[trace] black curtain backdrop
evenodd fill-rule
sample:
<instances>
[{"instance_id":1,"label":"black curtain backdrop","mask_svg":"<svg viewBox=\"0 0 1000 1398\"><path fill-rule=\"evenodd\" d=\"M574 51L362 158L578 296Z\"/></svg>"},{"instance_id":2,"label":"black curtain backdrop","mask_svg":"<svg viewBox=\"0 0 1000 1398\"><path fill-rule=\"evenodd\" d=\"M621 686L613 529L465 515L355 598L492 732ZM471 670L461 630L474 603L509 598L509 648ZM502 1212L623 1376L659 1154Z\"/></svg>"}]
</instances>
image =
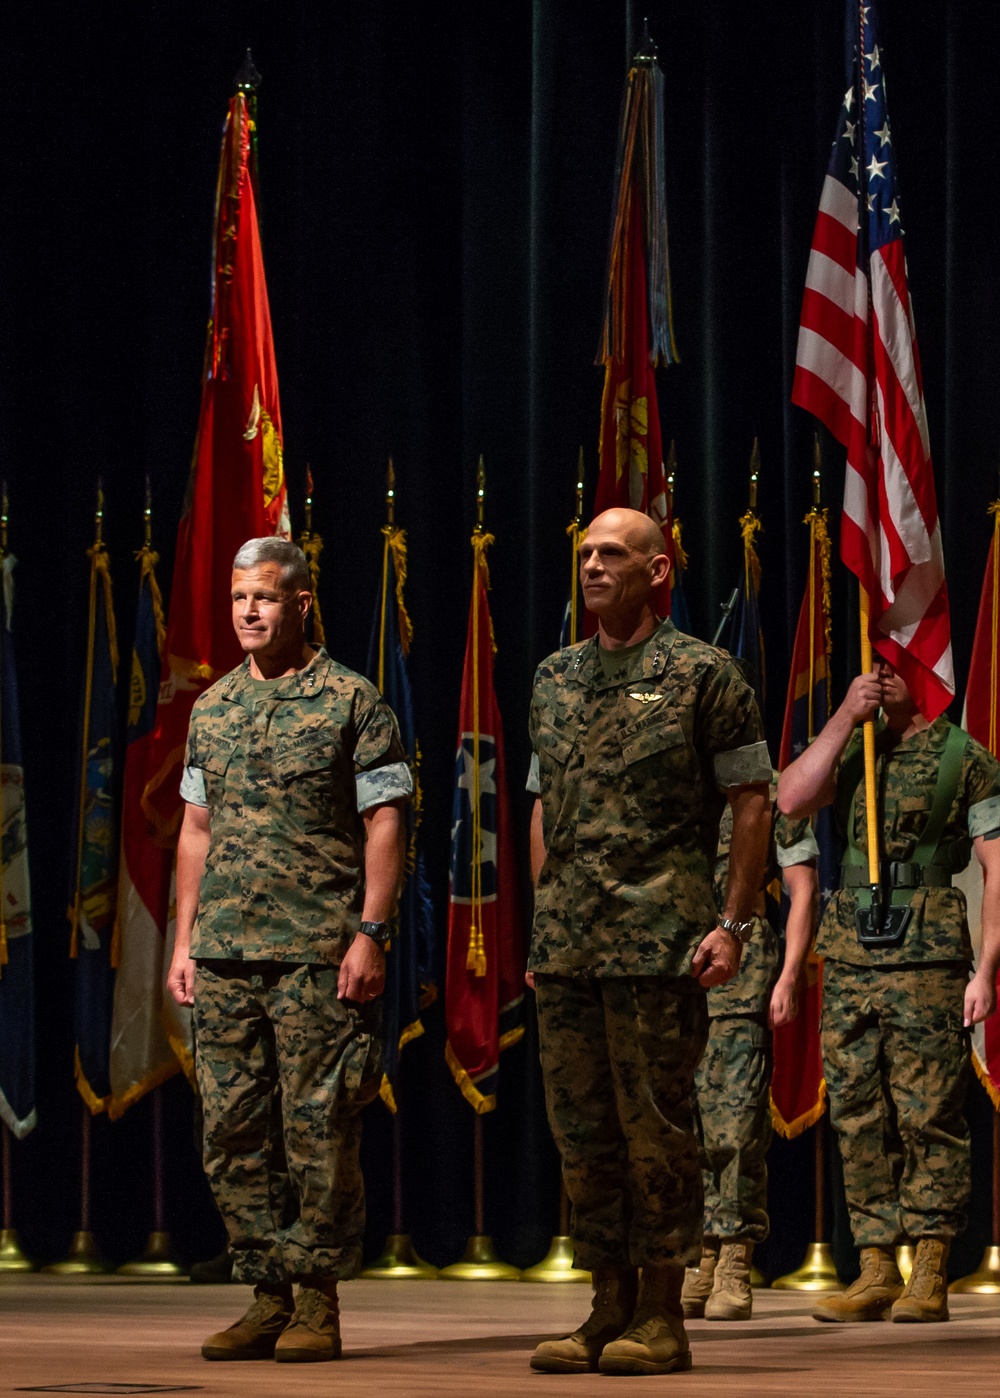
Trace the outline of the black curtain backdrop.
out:
<instances>
[{"instance_id":1,"label":"black curtain backdrop","mask_svg":"<svg viewBox=\"0 0 1000 1398\"><path fill-rule=\"evenodd\" d=\"M151 476L165 588L195 430L208 295L212 206L222 118L247 44L263 74L259 111L264 246L279 367L293 522L300 529L306 463L316 475L315 523L326 539L321 596L333 653L362 666L378 578L386 457L396 458L399 519L410 535L409 607L417 630L411 663L425 764L427 842L443 949L455 728L469 590L475 461L486 456L498 691L504 716L526 913L526 712L534 664L555 646L567 587L577 448L584 445L593 497L601 381L594 359L600 319L616 130L628 42L639 29L624 0L509 0L497 6L244 0L88 6L20 5L5 15L0 162L0 407L17 571L16 644L23 703L38 995L39 1128L13 1151L16 1219L30 1252L43 1262L63 1254L78 1220L80 1108L72 1081L72 975L65 915L76 736L95 483L103 475L122 649L131 641L145 473ZM759 435L768 731L776 751L791 638L805 576L813 421L789 404L799 304L817 202L843 85L843 7L835 0L684 6L652 0L645 7L668 81L668 204L680 364L659 380L664 439L678 444L677 507L692 560L687 587L695 630L709 636L736 576L751 440ZM978 4L883 0L880 16L951 595L957 673L963 686L989 533L986 506L997 490L997 195L981 158L1000 133L995 61L1000 13ZM440 1264L457 1258L472 1227L471 1113L447 1074L440 1005L404 1056L403 1099L407 1222L423 1255ZM557 1175L530 1032L504 1059L498 1112L486 1120L488 1225L505 1257L523 1265L540 1258L557 1223ZM138 1253L152 1222L149 1099L116 1124L94 1123L94 1228L116 1262ZM189 1089L177 1079L167 1086L167 1221L184 1260L210 1255L222 1241L193 1148ZM812 1232L812 1146L810 1137L772 1149L773 1235L759 1259L772 1275L796 1265ZM365 1118L370 1254L391 1226L391 1123L378 1103ZM957 1272L973 1268L988 1233L989 1109L973 1083L975 1199L971 1229L952 1254ZM836 565L835 696L856 665L854 592ZM842 451L824 442L825 499L835 507L842 488ZM831 1186L838 1260L850 1270L852 1254L835 1177Z\"/></svg>"}]
</instances>

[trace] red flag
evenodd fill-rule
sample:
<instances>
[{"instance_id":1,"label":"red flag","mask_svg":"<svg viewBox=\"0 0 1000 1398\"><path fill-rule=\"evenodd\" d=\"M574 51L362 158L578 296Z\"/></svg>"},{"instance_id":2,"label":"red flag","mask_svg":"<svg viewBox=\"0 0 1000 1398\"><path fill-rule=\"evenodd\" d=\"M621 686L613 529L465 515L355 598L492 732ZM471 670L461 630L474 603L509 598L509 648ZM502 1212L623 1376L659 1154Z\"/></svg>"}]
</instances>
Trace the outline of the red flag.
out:
<instances>
[{"instance_id":1,"label":"red flag","mask_svg":"<svg viewBox=\"0 0 1000 1398\"><path fill-rule=\"evenodd\" d=\"M792 400L816 415L848 450L840 549L842 559L858 577L870 600L870 635L873 648L897 668L925 717L932 721L948 706L955 692L944 565L918 349L908 283L893 150L887 115L883 66L877 39L874 3L863 9L863 62L859 64L856 46L813 237L802 310ZM848 5L849 23L857 27L857 6Z\"/></svg>"},{"instance_id":2,"label":"red flag","mask_svg":"<svg viewBox=\"0 0 1000 1398\"><path fill-rule=\"evenodd\" d=\"M252 151L252 124L243 92L232 98L224 130L217 196L212 315L209 327L200 415L189 487L178 533L157 719L142 804L146 816L162 840L174 842L182 811L178 788L189 718L195 699L209 685L240 662L242 655L231 624L230 584L232 559L240 545L250 538L276 534L289 537L277 373L255 198Z\"/></svg>"},{"instance_id":3,"label":"red flag","mask_svg":"<svg viewBox=\"0 0 1000 1398\"><path fill-rule=\"evenodd\" d=\"M983 583L965 696L963 727L994 755L1000 755L1000 500L990 506L994 527ZM972 1027L973 1064L995 1107L1000 1111L1000 1014ZM966 869L954 881L966 895L970 929L977 954L981 939L981 915L983 891L983 871L975 854Z\"/></svg>"},{"instance_id":4,"label":"red flag","mask_svg":"<svg viewBox=\"0 0 1000 1398\"><path fill-rule=\"evenodd\" d=\"M128 867L133 886L127 898L136 927L122 926L123 944L133 935L166 939L162 957L153 948L146 959L150 966L161 965L170 952L168 920L174 847L182 813L179 785L189 719L195 699L206 687L240 662L241 652L232 627L230 598L231 560L248 538L289 533L276 364L255 200L253 125L246 97L241 91L231 100L224 129L216 199L211 315L208 330L199 422L184 510L179 527L155 721L152 731L129 746L124 820L133 848ZM162 979L148 988L151 995L162 996Z\"/></svg>"},{"instance_id":5,"label":"red flag","mask_svg":"<svg viewBox=\"0 0 1000 1398\"><path fill-rule=\"evenodd\" d=\"M663 109L665 81L654 56L635 63L628 76L621 119L615 181L617 192L609 259L606 313L598 361L605 365L600 434L600 469L594 508L595 515L615 506L647 512L664 531L664 551L674 564L674 545L664 467L654 365L678 361L673 335L665 196ZM658 592L656 604L660 616L670 612L670 579ZM588 636L596 629L595 617L588 613L584 624Z\"/></svg>"},{"instance_id":6,"label":"red flag","mask_svg":"<svg viewBox=\"0 0 1000 1398\"><path fill-rule=\"evenodd\" d=\"M779 756L779 770L800 755L828 718L830 545L825 510L814 509L806 519L810 526L810 569L796 629ZM820 1118L825 1106L826 1088L820 1049L820 1021L822 998L822 962L810 955L801 992L798 1017L773 1031L773 1067L771 1087L771 1115L776 1132L791 1140ZM821 908L828 901L837 882L837 862L828 807L815 817L815 832L819 848L819 871Z\"/></svg>"},{"instance_id":7,"label":"red flag","mask_svg":"<svg viewBox=\"0 0 1000 1398\"><path fill-rule=\"evenodd\" d=\"M453 815L445 1006L447 1030L446 1059L460 1090L478 1114L494 1110L500 1052L522 1037L524 957L506 786L502 726L493 686L493 636L487 593L489 584L486 551L494 538L477 531L472 540L475 564L461 696Z\"/></svg>"}]
</instances>

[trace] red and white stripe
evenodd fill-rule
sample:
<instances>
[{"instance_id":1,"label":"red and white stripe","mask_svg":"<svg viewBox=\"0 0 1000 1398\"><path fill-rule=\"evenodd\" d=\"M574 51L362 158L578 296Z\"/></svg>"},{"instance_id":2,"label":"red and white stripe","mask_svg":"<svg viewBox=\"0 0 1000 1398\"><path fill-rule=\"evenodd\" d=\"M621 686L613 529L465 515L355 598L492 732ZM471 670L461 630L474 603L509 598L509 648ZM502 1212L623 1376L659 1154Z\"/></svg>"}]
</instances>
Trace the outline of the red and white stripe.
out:
<instances>
[{"instance_id":1,"label":"red and white stripe","mask_svg":"<svg viewBox=\"0 0 1000 1398\"><path fill-rule=\"evenodd\" d=\"M817 416L848 450L840 549L842 559L870 594L872 646L898 669L926 718L933 719L949 705L955 692L946 583L919 358L902 238L889 242L870 257L870 285L858 262L858 199L845 185L828 173L824 183L807 272L791 400Z\"/></svg>"}]
</instances>

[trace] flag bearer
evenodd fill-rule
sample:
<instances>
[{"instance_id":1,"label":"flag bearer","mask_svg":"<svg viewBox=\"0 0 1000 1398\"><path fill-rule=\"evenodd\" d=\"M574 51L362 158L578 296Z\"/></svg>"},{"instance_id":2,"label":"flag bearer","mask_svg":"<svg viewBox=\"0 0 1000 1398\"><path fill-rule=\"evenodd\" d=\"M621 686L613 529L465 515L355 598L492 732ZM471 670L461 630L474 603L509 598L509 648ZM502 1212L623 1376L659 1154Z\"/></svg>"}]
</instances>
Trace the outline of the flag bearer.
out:
<instances>
[{"instance_id":1,"label":"flag bearer","mask_svg":"<svg viewBox=\"0 0 1000 1398\"><path fill-rule=\"evenodd\" d=\"M820 928L816 951L825 958L822 1046L833 1124L839 1139L854 1242L861 1248L861 1276L845 1292L824 1298L813 1314L827 1321L947 1321L947 1261L951 1238L963 1229L970 1190L969 1134L963 1113L970 1059L968 1028L993 1013L1000 941L1000 764L977 742L942 716L928 724L900 675L880 657L874 672L855 678L842 704L805 752L780 774L778 794L781 811L799 817L832 803L846 843L840 891L830 900ZM883 721L876 736L880 854L879 904L874 909L868 864L864 774L858 726L882 707ZM963 895L950 885L974 851L985 873L982 952L975 973ZM917 1244L913 1271L904 1289L894 1249L906 1241Z\"/></svg>"}]
</instances>

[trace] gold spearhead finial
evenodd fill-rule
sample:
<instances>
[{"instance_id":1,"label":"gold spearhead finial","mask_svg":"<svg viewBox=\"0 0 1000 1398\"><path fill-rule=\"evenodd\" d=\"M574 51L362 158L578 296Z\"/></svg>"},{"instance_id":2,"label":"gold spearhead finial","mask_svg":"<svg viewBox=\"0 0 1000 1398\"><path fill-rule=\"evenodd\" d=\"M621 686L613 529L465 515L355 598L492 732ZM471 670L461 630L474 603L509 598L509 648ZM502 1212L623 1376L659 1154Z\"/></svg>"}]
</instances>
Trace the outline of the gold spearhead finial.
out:
<instances>
[{"instance_id":1,"label":"gold spearhead finial","mask_svg":"<svg viewBox=\"0 0 1000 1398\"><path fill-rule=\"evenodd\" d=\"M675 479L677 466L676 440L671 439L667 460L664 468L666 477L666 482L671 515L673 511Z\"/></svg>"},{"instance_id":2,"label":"gold spearhead finial","mask_svg":"<svg viewBox=\"0 0 1000 1398\"><path fill-rule=\"evenodd\" d=\"M580 524L582 517L583 496L585 475L585 462L583 445L580 445L578 455L578 464L575 501L576 505L574 523Z\"/></svg>"},{"instance_id":3,"label":"gold spearhead finial","mask_svg":"<svg viewBox=\"0 0 1000 1398\"><path fill-rule=\"evenodd\" d=\"M390 455L388 460L387 473L386 503L387 513L387 522L390 526L394 525L395 487L395 472L393 459Z\"/></svg>"},{"instance_id":4,"label":"gold spearhead finial","mask_svg":"<svg viewBox=\"0 0 1000 1398\"><path fill-rule=\"evenodd\" d=\"M312 517L314 486L314 482L310 464L307 462L306 472L304 511L305 517L305 537L312 537Z\"/></svg>"},{"instance_id":5,"label":"gold spearhead finial","mask_svg":"<svg viewBox=\"0 0 1000 1398\"><path fill-rule=\"evenodd\" d=\"M818 509L821 502L821 471L822 461L818 431L814 436L814 469L812 474L813 496L813 506Z\"/></svg>"},{"instance_id":6,"label":"gold spearhead finial","mask_svg":"<svg viewBox=\"0 0 1000 1398\"><path fill-rule=\"evenodd\" d=\"M151 548L152 542L152 504L151 481L148 472L145 479L145 501L143 514L144 524L144 546L147 550Z\"/></svg>"},{"instance_id":7,"label":"gold spearhead finial","mask_svg":"<svg viewBox=\"0 0 1000 1398\"><path fill-rule=\"evenodd\" d=\"M99 546L103 543L103 523L105 498L103 484L103 478L99 477L97 485L97 493L95 515L95 544Z\"/></svg>"},{"instance_id":8,"label":"gold spearhead finial","mask_svg":"<svg viewBox=\"0 0 1000 1398\"><path fill-rule=\"evenodd\" d=\"M485 501L485 471L484 458L480 454L477 470L477 512L476 533L483 533Z\"/></svg>"},{"instance_id":9,"label":"gold spearhead finial","mask_svg":"<svg viewBox=\"0 0 1000 1398\"><path fill-rule=\"evenodd\" d=\"M0 503L0 558L5 557L8 546L8 536L9 502L7 482L5 478L0 485L0 495L2 499Z\"/></svg>"},{"instance_id":10,"label":"gold spearhead finial","mask_svg":"<svg viewBox=\"0 0 1000 1398\"><path fill-rule=\"evenodd\" d=\"M758 439L755 435L750 461L750 474L749 507L751 511L756 512L757 504L757 494L759 477L761 466Z\"/></svg>"}]
</instances>

